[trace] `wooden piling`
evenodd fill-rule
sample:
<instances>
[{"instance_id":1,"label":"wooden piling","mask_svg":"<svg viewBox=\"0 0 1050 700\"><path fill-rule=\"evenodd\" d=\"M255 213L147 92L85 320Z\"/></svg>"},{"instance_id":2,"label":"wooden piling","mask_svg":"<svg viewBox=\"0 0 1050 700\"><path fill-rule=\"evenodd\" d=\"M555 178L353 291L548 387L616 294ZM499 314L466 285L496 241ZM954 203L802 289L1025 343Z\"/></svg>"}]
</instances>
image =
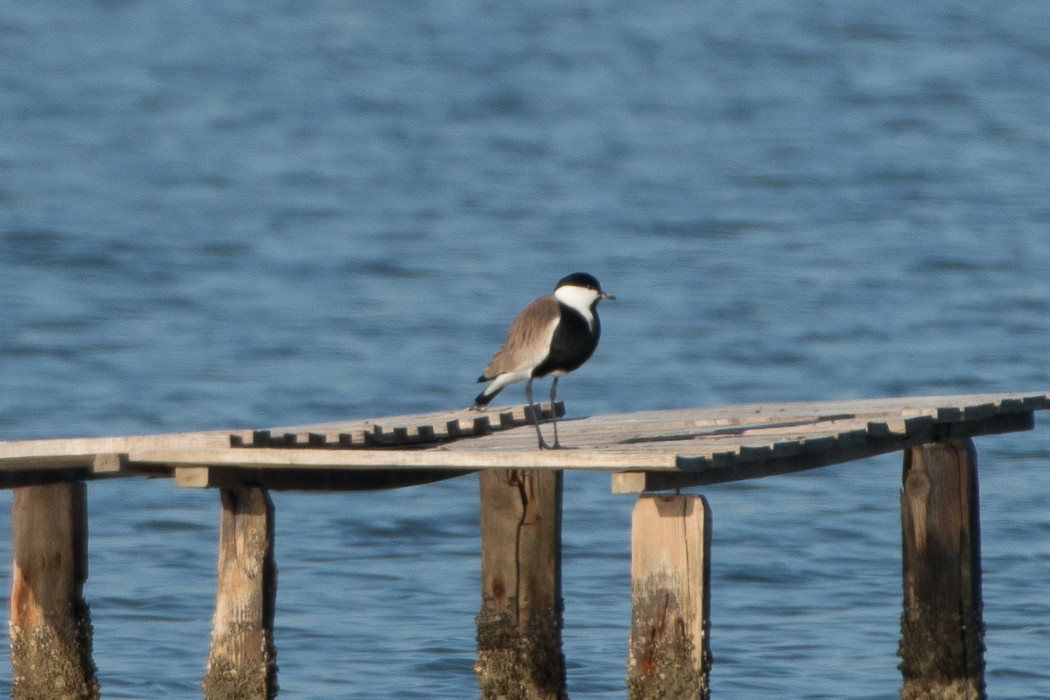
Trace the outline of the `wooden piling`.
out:
<instances>
[{"instance_id":1,"label":"wooden piling","mask_svg":"<svg viewBox=\"0 0 1050 700\"><path fill-rule=\"evenodd\" d=\"M82 588L87 576L87 538L86 487L82 482L15 487L12 507L13 567L10 620L12 677L11 696L19 700L96 700L100 695L92 655L92 631L89 609L82 596Z\"/></svg>"},{"instance_id":2,"label":"wooden piling","mask_svg":"<svg viewBox=\"0 0 1050 700\"><path fill-rule=\"evenodd\" d=\"M901 499L904 602L901 620L902 635L899 650L903 680L900 696L903 700L930 698L953 700L985 698L978 489L976 453L971 439L946 439L905 450Z\"/></svg>"},{"instance_id":3,"label":"wooden piling","mask_svg":"<svg viewBox=\"0 0 1050 700\"><path fill-rule=\"evenodd\" d=\"M482 550L482 606L477 618L477 658L475 672L483 700L563 700L567 697L565 687L565 662L561 644L562 613L561 584L561 540L562 472L547 470L492 470L479 471Z\"/></svg>"},{"instance_id":4,"label":"wooden piling","mask_svg":"<svg viewBox=\"0 0 1050 700\"><path fill-rule=\"evenodd\" d=\"M278 694L276 652L273 642L273 628L277 573L274 557L274 508L268 493L260 487L220 489L221 503L218 585L210 654L203 684L205 700L269 700Z\"/></svg>"},{"instance_id":5,"label":"wooden piling","mask_svg":"<svg viewBox=\"0 0 1050 700\"><path fill-rule=\"evenodd\" d=\"M658 698L705 699L709 696L708 677L711 661L709 645L709 561L711 538L710 508L702 496L642 494L633 509L631 545L632 612L627 679L629 700L654 700Z\"/></svg>"}]
</instances>

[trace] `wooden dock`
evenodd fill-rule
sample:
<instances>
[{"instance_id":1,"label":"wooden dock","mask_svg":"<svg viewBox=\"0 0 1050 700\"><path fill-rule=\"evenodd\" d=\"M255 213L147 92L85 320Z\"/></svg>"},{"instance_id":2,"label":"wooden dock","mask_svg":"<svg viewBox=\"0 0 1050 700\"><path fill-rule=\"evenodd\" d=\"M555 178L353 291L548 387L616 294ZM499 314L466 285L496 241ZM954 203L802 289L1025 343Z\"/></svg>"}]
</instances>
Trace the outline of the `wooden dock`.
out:
<instances>
[{"instance_id":1,"label":"wooden dock","mask_svg":"<svg viewBox=\"0 0 1050 700\"><path fill-rule=\"evenodd\" d=\"M564 699L565 664L561 649L561 472L568 469L609 471L613 492L639 494L632 516L632 616L627 665L628 698L707 698L710 667L708 609L711 513L703 496L678 494L682 488L791 473L898 451L904 452L901 497L903 567L902 698L984 698L977 466L973 437L1032 429L1034 412L1050 408L1050 394L991 394L741 405L642 412L558 420L564 450L538 451L526 407L502 407L480 413L467 410L297 426L171 434L0 442L0 487L14 489L11 624L13 698L98 698L98 685L92 657L89 608L82 596L88 552L85 494L91 480L141 476L173 478L180 487L219 489L221 509L218 588L210 657L203 674L205 698L272 698L277 690L273 627L276 585L271 490L375 490L422 484L479 472L482 574L476 673L482 699ZM560 404L543 406L544 418L565 412Z\"/></svg>"}]
</instances>

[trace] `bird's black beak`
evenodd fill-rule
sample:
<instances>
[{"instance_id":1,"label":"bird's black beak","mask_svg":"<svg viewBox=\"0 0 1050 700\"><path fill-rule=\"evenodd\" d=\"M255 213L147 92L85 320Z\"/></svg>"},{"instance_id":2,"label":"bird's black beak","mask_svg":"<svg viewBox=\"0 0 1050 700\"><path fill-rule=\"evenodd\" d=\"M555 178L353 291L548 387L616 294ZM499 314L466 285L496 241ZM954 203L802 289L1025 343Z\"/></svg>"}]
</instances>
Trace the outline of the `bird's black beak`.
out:
<instances>
[{"instance_id":1,"label":"bird's black beak","mask_svg":"<svg viewBox=\"0 0 1050 700\"><path fill-rule=\"evenodd\" d=\"M601 292L599 296L600 299L616 300L616 297L611 294L605 292Z\"/></svg>"}]
</instances>

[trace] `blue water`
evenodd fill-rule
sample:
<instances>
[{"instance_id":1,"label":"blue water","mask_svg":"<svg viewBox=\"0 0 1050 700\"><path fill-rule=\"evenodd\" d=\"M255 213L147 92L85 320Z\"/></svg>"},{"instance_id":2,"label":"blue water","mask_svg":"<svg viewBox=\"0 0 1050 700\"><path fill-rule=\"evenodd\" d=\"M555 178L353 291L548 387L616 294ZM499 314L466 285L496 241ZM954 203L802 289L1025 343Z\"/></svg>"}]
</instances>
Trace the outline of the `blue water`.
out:
<instances>
[{"instance_id":1,"label":"blue water","mask_svg":"<svg viewBox=\"0 0 1050 700\"><path fill-rule=\"evenodd\" d=\"M0 439L268 426L466 406L476 377L517 310L570 271L589 270L620 300L602 304L604 339L593 360L559 386L571 415L756 401L1050 389L1050 5L1039 0L882 2L445 2L11 0L0 11ZM894 698L900 589L899 454L813 472L706 489L714 515L711 688L717 698ZM476 479L469 477L434 485L371 494L275 494L279 575L276 639L283 698L475 698L473 617L479 607ZM90 601L104 698L199 698L214 597L218 494L176 489L170 481L125 480L90 484ZM979 439L988 688L997 699L1050 697L1050 510L1050 416L1040 416L1034 432ZM629 496L612 496L605 474L568 474L565 501L565 647L572 698L623 698L629 602ZM7 518L0 519L0 561L11 561ZM0 693L9 691L9 670L0 662Z\"/></svg>"}]
</instances>

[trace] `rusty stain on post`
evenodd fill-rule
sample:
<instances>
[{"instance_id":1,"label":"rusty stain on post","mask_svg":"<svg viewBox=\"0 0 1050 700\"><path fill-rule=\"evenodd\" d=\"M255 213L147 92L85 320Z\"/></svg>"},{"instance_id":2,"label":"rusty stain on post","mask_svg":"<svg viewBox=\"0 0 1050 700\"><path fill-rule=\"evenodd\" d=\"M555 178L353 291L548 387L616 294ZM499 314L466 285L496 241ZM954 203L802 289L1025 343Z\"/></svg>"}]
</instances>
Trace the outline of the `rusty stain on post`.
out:
<instances>
[{"instance_id":1,"label":"rusty stain on post","mask_svg":"<svg viewBox=\"0 0 1050 700\"><path fill-rule=\"evenodd\" d=\"M95 700L100 696L92 655L92 631L89 608L82 596L82 588L87 576L87 541L86 486L82 483L49 484L15 488L12 507L13 566L10 623L12 676L12 697L18 700Z\"/></svg>"}]
</instances>

